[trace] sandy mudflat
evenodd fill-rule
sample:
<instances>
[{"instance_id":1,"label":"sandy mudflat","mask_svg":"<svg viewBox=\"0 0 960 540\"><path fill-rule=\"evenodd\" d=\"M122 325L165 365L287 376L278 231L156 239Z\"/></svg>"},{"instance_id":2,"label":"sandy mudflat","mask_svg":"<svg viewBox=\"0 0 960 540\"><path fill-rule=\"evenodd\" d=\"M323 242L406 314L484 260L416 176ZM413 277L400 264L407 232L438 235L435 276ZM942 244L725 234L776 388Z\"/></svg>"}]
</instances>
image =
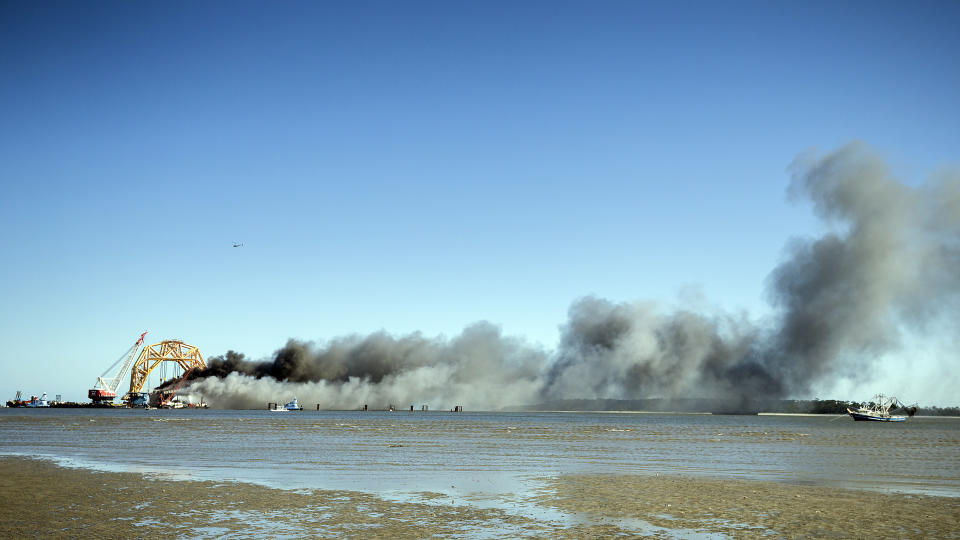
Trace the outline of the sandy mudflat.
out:
<instances>
[{"instance_id":1,"label":"sandy mudflat","mask_svg":"<svg viewBox=\"0 0 960 540\"><path fill-rule=\"evenodd\" d=\"M550 481L548 490L537 502L570 513L605 516L609 518L638 518L654 526L677 530L714 532L738 538L960 538L960 499L870 492L764 482L698 479L679 477L585 475L563 477Z\"/></svg>"},{"instance_id":2,"label":"sandy mudflat","mask_svg":"<svg viewBox=\"0 0 960 540\"><path fill-rule=\"evenodd\" d=\"M604 538L613 536L774 538L960 538L960 499L895 495L768 483L637 476L566 476L550 480L531 502L560 512L532 512L529 505L486 509L451 501L447 495L425 493L411 502L389 502L371 494L348 491L282 491L249 484L166 480L129 473L108 473L62 468L48 462L0 457L0 538L190 538L341 537L369 538L484 537Z\"/></svg>"},{"instance_id":3,"label":"sandy mudflat","mask_svg":"<svg viewBox=\"0 0 960 540\"><path fill-rule=\"evenodd\" d=\"M471 531L505 531L505 536L542 536L550 531L533 520L496 510L483 510L465 506L389 502L366 493L343 491L289 492L250 484L163 480L130 473L111 473L65 468L43 461L0 457L0 538L217 538L221 537L264 538L344 537L367 538L404 538L474 536Z\"/></svg>"}]
</instances>

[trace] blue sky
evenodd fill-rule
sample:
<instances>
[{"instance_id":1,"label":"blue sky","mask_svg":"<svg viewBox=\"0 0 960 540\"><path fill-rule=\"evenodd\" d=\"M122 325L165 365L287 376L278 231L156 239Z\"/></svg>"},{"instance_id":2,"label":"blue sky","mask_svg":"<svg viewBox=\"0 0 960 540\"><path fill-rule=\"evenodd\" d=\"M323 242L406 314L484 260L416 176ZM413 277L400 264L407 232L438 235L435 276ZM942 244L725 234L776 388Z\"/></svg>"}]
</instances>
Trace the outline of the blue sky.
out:
<instances>
[{"instance_id":1,"label":"blue sky","mask_svg":"<svg viewBox=\"0 0 960 540\"><path fill-rule=\"evenodd\" d=\"M3 400L18 389L82 400L94 379L146 329L149 343L176 337L197 345L207 357L235 349L255 358L268 356L290 337L315 340L375 331L453 335L481 319L551 350L571 301L590 293L618 301L690 298L759 318L766 312L765 280L790 237L814 235L822 229L807 207L787 200L788 166L796 154L812 147L828 150L858 138L876 147L903 180L917 183L960 160L960 32L960 4L953 2L282 2L13 2L0 2L0 332Z\"/></svg>"}]
</instances>

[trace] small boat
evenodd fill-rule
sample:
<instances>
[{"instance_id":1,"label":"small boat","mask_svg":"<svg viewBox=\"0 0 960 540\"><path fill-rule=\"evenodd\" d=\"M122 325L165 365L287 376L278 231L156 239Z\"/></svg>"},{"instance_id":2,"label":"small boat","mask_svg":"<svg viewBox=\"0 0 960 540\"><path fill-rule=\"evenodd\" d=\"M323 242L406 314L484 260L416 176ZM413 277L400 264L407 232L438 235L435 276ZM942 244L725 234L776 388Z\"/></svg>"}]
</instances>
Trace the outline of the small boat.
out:
<instances>
[{"instance_id":1,"label":"small boat","mask_svg":"<svg viewBox=\"0 0 960 540\"><path fill-rule=\"evenodd\" d=\"M285 404L284 406L286 410L303 410L303 407L299 405L298 401L296 397L294 397L292 401Z\"/></svg>"},{"instance_id":2,"label":"small boat","mask_svg":"<svg viewBox=\"0 0 960 540\"><path fill-rule=\"evenodd\" d=\"M187 405L183 402L177 399L175 399L164 403L159 406L159 408L164 409L177 409L186 408Z\"/></svg>"},{"instance_id":3,"label":"small boat","mask_svg":"<svg viewBox=\"0 0 960 540\"><path fill-rule=\"evenodd\" d=\"M32 408L41 407L51 407L46 397L47 393L43 393L41 397L35 396L36 395L31 396L29 400L22 399L22 392L17 390L15 399L6 402L6 406L11 408L20 407L28 407Z\"/></svg>"},{"instance_id":4,"label":"small boat","mask_svg":"<svg viewBox=\"0 0 960 540\"><path fill-rule=\"evenodd\" d=\"M856 421L868 421L899 422L906 421L907 415L894 415L890 413L890 409L895 409L901 406L896 397L886 397L881 394L873 397L874 401L855 410L847 409L848 414Z\"/></svg>"},{"instance_id":5,"label":"small boat","mask_svg":"<svg viewBox=\"0 0 960 540\"><path fill-rule=\"evenodd\" d=\"M295 396L292 401L288 402L281 406L279 403L268 403L268 410L274 412L298 411L303 410L303 407L299 405L298 401Z\"/></svg>"},{"instance_id":6,"label":"small boat","mask_svg":"<svg viewBox=\"0 0 960 540\"><path fill-rule=\"evenodd\" d=\"M41 397L31 396L30 401L25 402L25 407L50 407L49 403L47 399L47 394L43 393Z\"/></svg>"}]
</instances>

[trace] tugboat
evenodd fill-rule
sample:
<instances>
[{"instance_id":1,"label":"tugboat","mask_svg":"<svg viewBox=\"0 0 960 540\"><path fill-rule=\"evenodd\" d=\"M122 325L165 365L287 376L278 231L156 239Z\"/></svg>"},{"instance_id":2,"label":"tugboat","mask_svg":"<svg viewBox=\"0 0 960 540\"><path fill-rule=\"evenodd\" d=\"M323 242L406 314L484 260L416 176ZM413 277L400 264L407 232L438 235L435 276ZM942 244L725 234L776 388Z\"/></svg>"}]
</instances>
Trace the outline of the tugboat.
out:
<instances>
[{"instance_id":1,"label":"tugboat","mask_svg":"<svg viewBox=\"0 0 960 540\"><path fill-rule=\"evenodd\" d=\"M25 400L21 399L22 395L22 391L17 391L15 399L7 402L7 407L27 407L31 408L44 407L51 407L47 399L47 394L43 393L41 397L31 396L29 400Z\"/></svg>"},{"instance_id":2,"label":"tugboat","mask_svg":"<svg viewBox=\"0 0 960 540\"><path fill-rule=\"evenodd\" d=\"M881 394L874 396L874 401L868 405L862 406L856 410L847 409L848 414L856 421L868 421L899 422L906 421L907 415L891 415L890 409L904 408L911 416L916 411L915 407L908 408L901 406L896 397L886 397Z\"/></svg>"},{"instance_id":3,"label":"tugboat","mask_svg":"<svg viewBox=\"0 0 960 540\"><path fill-rule=\"evenodd\" d=\"M43 393L41 397L31 396L31 400L26 403L26 407L50 407L49 403L47 399L47 394Z\"/></svg>"}]
</instances>

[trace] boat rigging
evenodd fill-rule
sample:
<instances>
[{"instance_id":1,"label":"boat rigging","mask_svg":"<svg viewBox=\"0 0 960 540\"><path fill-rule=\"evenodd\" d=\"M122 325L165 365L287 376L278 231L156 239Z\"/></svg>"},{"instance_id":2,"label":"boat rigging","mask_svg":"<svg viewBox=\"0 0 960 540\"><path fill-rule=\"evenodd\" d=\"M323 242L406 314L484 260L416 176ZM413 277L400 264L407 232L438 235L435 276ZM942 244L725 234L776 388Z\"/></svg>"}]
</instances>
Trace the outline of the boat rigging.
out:
<instances>
[{"instance_id":1,"label":"boat rigging","mask_svg":"<svg viewBox=\"0 0 960 540\"><path fill-rule=\"evenodd\" d=\"M856 410L847 409L848 414L856 421L872 421L895 422L901 422L906 420L908 415L912 416L916 413L917 407L913 406L908 407L904 405L895 397L889 397L879 394L873 397L872 403L864 404ZM896 410L901 409L908 414L905 415L891 414L890 410Z\"/></svg>"}]
</instances>

